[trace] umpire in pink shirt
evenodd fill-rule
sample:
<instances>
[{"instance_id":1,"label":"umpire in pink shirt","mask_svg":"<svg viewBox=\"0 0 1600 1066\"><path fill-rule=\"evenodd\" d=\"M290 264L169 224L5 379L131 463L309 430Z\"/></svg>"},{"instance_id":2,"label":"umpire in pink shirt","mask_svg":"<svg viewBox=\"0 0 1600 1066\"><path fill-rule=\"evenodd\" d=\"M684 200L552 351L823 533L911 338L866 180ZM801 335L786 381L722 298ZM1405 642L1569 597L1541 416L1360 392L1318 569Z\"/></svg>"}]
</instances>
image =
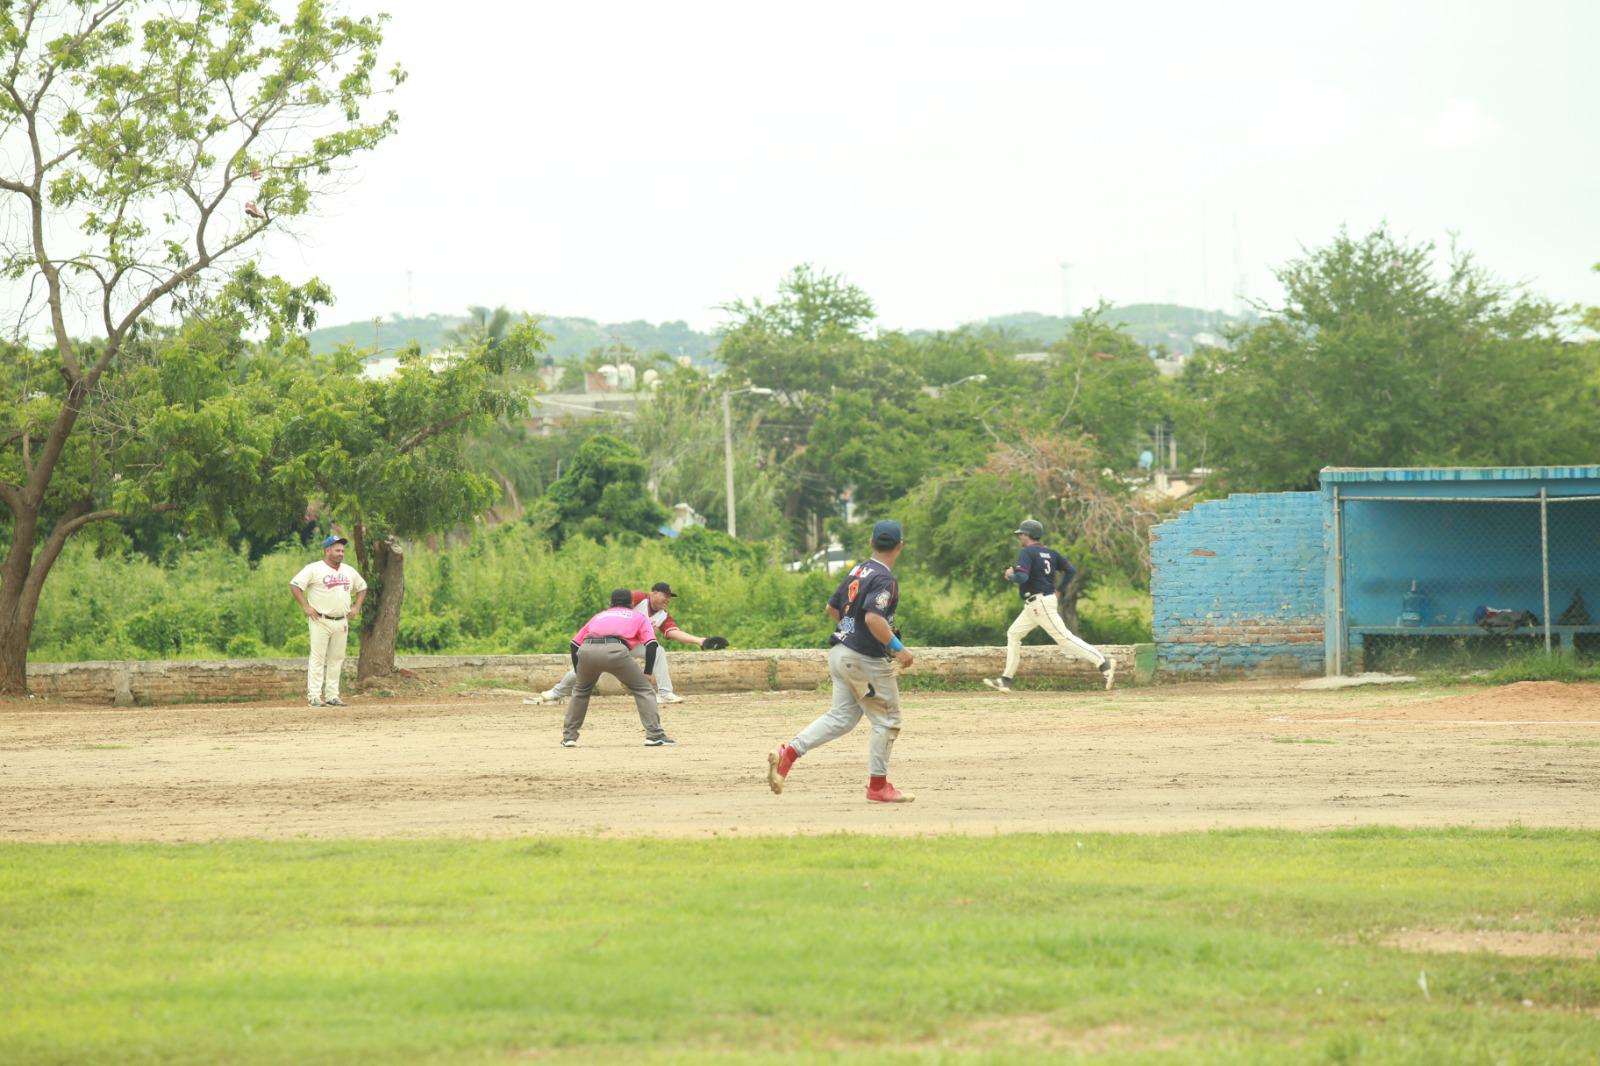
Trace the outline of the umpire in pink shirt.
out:
<instances>
[{"instance_id":1,"label":"umpire in pink shirt","mask_svg":"<svg viewBox=\"0 0 1600 1066\"><path fill-rule=\"evenodd\" d=\"M662 729L655 693L651 681L659 648L652 624L647 617L631 609L632 596L628 588L620 588L611 592L609 608L593 616L571 639L571 655L577 681L564 720L562 747L575 747L586 716L591 694L602 673L611 673L633 694L646 737L644 746L653 747L676 744ZM643 670L630 653L641 644L644 648Z\"/></svg>"}]
</instances>

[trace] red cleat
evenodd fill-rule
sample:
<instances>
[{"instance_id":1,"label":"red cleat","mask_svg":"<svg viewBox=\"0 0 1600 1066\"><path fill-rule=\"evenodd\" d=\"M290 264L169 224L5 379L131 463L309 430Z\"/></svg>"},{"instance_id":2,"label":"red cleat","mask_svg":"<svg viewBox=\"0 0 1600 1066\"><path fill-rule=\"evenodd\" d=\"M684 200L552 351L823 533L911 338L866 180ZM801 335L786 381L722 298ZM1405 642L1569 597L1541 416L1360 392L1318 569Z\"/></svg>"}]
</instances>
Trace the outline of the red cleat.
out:
<instances>
[{"instance_id":1,"label":"red cleat","mask_svg":"<svg viewBox=\"0 0 1600 1066\"><path fill-rule=\"evenodd\" d=\"M913 794L902 792L886 780L881 786L875 786L869 785L866 795L869 801L887 803L906 803L913 802L915 798Z\"/></svg>"},{"instance_id":2,"label":"red cleat","mask_svg":"<svg viewBox=\"0 0 1600 1066\"><path fill-rule=\"evenodd\" d=\"M792 747L786 744L781 744L768 753L768 783L774 794L781 794L788 773L799 756Z\"/></svg>"},{"instance_id":3,"label":"red cleat","mask_svg":"<svg viewBox=\"0 0 1600 1066\"><path fill-rule=\"evenodd\" d=\"M264 219L267 217L254 201L247 201L244 208L246 214L253 218L260 219Z\"/></svg>"}]
</instances>

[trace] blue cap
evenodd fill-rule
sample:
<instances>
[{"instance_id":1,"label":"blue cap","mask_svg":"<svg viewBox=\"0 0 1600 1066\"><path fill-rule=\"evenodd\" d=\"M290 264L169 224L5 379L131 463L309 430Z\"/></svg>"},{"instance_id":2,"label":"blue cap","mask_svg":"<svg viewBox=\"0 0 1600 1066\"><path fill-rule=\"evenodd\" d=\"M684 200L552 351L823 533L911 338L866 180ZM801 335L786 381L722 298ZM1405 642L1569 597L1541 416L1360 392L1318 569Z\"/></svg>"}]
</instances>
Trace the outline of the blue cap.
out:
<instances>
[{"instance_id":1,"label":"blue cap","mask_svg":"<svg viewBox=\"0 0 1600 1066\"><path fill-rule=\"evenodd\" d=\"M873 528L872 537L872 546L881 549L887 549L892 548L901 543L903 539L902 529L898 522L891 520L884 520L876 523Z\"/></svg>"},{"instance_id":2,"label":"blue cap","mask_svg":"<svg viewBox=\"0 0 1600 1066\"><path fill-rule=\"evenodd\" d=\"M326 550L336 544L349 543L346 538L331 533L323 542L322 547Z\"/></svg>"}]
</instances>

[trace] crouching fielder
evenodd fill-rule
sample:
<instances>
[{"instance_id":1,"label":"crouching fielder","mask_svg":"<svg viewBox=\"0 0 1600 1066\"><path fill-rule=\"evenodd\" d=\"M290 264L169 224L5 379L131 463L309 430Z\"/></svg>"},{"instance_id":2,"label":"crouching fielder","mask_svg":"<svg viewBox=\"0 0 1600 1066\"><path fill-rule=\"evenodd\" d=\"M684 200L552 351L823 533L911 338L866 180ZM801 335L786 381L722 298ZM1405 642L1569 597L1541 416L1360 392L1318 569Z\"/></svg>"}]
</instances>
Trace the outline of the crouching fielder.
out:
<instances>
[{"instance_id":1,"label":"crouching fielder","mask_svg":"<svg viewBox=\"0 0 1600 1066\"><path fill-rule=\"evenodd\" d=\"M768 754L768 781L773 793L782 793L791 766L807 751L849 733L865 714L871 723L867 801L892 803L913 801L914 797L895 788L886 777L892 747L900 731L900 704L894 662L907 669L914 660L893 630L899 588L891 570L903 547L901 527L894 521L880 521L873 527L873 557L852 569L830 599L827 610L839 625L830 639L829 668L833 693L831 709L806 727L790 743L777 746Z\"/></svg>"},{"instance_id":2,"label":"crouching fielder","mask_svg":"<svg viewBox=\"0 0 1600 1066\"><path fill-rule=\"evenodd\" d=\"M611 673L633 695L640 720L645 732L645 747L658 747L676 744L662 729L655 693L650 681L659 646L649 619L630 609L630 590L623 588L612 591L609 608L592 617L571 639L571 658L576 677L573 696L565 715L561 745L576 748L593 691L602 674ZM643 669L632 657L631 648L643 646Z\"/></svg>"},{"instance_id":3,"label":"crouching fielder","mask_svg":"<svg viewBox=\"0 0 1600 1066\"><path fill-rule=\"evenodd\" d=\"M1036 628L1042 627L1056 642L1067 657L1084 659L1097 665L1108 691L1114 685L1115 663L1095 647L1070 632L1060 616L1057 606L1056 588L1068 585L1076 572L1071 563L1057 552L1041 544L1044 528L1037 520L1022 521L1014 532L1021 545L1016 563L1005 571L1006 580L1016 584L1023 601L1022 610L1007 631L1007 656L1003 675L996 679L984 678L984 684L1001 692L1011 692L1019 664L1022 640Z\"/></svg>"}]
</instances>

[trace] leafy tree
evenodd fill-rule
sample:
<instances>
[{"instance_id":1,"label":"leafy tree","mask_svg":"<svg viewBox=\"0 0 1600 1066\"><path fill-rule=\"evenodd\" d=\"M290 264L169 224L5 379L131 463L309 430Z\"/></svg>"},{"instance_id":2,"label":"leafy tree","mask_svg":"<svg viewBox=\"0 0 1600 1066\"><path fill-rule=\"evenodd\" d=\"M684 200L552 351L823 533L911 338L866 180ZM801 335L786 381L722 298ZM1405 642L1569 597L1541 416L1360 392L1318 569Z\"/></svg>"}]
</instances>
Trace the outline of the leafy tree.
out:
<instances>
[{"instance_id":1,"label":"leafy tree","mask_svg":"<svg viewBox=\"0 0 1600 1066\"><path fill-rule=\"evenodd\" d=\"M23 294L23 322L45 318L53 345L46 366L24 368L19 407L0 437L0 498L10 515L9 544L0 565L0 693L25 690L27 646L41 588L68 537L90 524L182 501L158 497L156 477L114 478L92 460L105 449L70 447L103 396L129 399L135 386L116 381L158 309L202 309L226 272L240 266L247 248L271 229L303 216L351 157L380 143L395 128L393 112L369 120L382 19L350 19L308 0L285 22L266 3L195 0L142 4L129 0L18 0L0 5L0 195L24 239L0 246L0 273ZM236 308L307 325L320 287L296 289L248 270L236 270ZM99 340L80 341L69 318L85 310ZM170 456L174 464L207 463L206 458ZM103 423L101 440L115 440L119 430ZM60 378L60 389L43 384L43 377Z\"/></svg>"},{"instance_id":2,"label":"leafy tree","mask_svg":"<svg viewBox=\"0 0 1600 1066\"><path fill-rule=\"evenodd\" d=\"M405 591L404 540L450 531L472 520L500 497L494 479L465 467L462 454L467 439L497 421L525 410L527 390L504 383L510 371L533 365L544 338L531 324L514 325L497 344L480 337L472 348L445 360L411 351L391 378L373 381L360 376L361 354L347 349L327 360L291 368L277 383L288 401L269 461L274 479L320 501L323 510L348 527L359 570L369 582L368 609L363 615L358 681L392 673Z\"/></svg>"},{"instance_id":3,"label":"leafy tree","mask_svg":"<svg viewBox=\"0 0 1600 1066\"><path fill-rule=\"evenodd\" d=\"M812 426L838 391L864 392L885 404L906 402L920 383L913 365L888 357L889 344L867 335L875 312L869 296L842 278L802 264L781 280L776 301L738 300L721 308L730 316L717 354L734 383L775 390L766 440L781 480L786 518L802 543L814 529L813 515L834 513L840 487L827 473L827 459L806 445Z\"/></svg>"},{"instance_id":4,"label":"leafy tree","mask_svg":"<svg viewBox=\"0 0 1600 1066\"><path fill-rule=\"evenodd\" d=\"M546 498L555 508L557 524L554 531L558 542L580 534L597 541L617 535L653 536L670 515L651 497L647 485L647 465L637 448L613 436L601 434L588 439L579 450L566 473L549 488Z\"/></svg>"},{"instance_id":5,"label":"leafy tree","mask_svg":"<svg viewBox=\"0 0 1600 1066\"><path fill-rule=\"evenodd\" d=\"M994 588L1003 569L1015 559L1016 543L1009 533L1022 518L1033 517L1045 524L1047 543L1071 559L1079 571L1070 586L1062 591L1062 611L1070 627L1077 628L1076 599L1098 573L1121 572L1136 588L1149 585L1148 529L1158 516L1134 497L1125 484L1101 473L1098 454L1089 439L1035 435L998 443L982 466L924 480L900 506L909 544L914 534L919 546L914 563L980 594Z\"/></svg>"},{"instance_id":6,"label":"leafy tree","mask_svg":"<svg viewBox=\"0 0 1600 1066\"><path fill-rule=\"evenodd\" d=\"M1146 430L1167 413L1166 388L1144 345L1106 318L1110 308L1103 303L1073 321L1067 336L1052 348L1061 358L1051 369L1047 401L1034 424L1047 433L1085 434L1093 439L1105 465L1120 469L1130 467Z\"/></svg>"},{"instance_id":7,"label":"leafy tree","mask_svg":"<svg viewBox=\"0 0 1600 1066\"><path fill-rule=\"evenodd\" d=\"M1600 444L1594 409L1593 359L1560 339L1558 310L1547 302L1495 282L1464 253L1453 249L1443 277L1435 276L1432 244L1409 244L1381 228L1359 239L1342 233L1332 243L1277 271L1286 299L1264 322L1237 337L1232 350L1211 352L1198 362L1190 382L1203 399L1210 451L1231 484L1256 489L1313 488L1323 466L1502 465L1588 462Z\"/></svg>"},{"instance_id":8,"label":"leafy tree","mask_svg":"<svg viewBox=\"0 0 1600 1066\"><path fill-rule=\"evenodd\" d=\"M1600 335L1600 305L1594 305L1584 308L1580 308L1580 322L1588 329ZM1600 263L1596 263L1593 268L1594 272L1600 273Z\"/></svg>"},{"instance_id":9,"label":"leafy tree","mask_svg":"<svg viewBox=\"0 0 1600 1066\"><path fill-rule=\"evenodd\" d=\"M726 528L725 440L720 386L693 369L678 368L668 375L625 428L626 437L641 450L649 466L649 482L656 486L657 497L668 503L686 502L704 516L711 527ZM755 540L782 539L785 535L779 483L772 451L760 441L760 431L767 404L739 405L732 426L739 535Z\"/></svg>"}]
</instances>

